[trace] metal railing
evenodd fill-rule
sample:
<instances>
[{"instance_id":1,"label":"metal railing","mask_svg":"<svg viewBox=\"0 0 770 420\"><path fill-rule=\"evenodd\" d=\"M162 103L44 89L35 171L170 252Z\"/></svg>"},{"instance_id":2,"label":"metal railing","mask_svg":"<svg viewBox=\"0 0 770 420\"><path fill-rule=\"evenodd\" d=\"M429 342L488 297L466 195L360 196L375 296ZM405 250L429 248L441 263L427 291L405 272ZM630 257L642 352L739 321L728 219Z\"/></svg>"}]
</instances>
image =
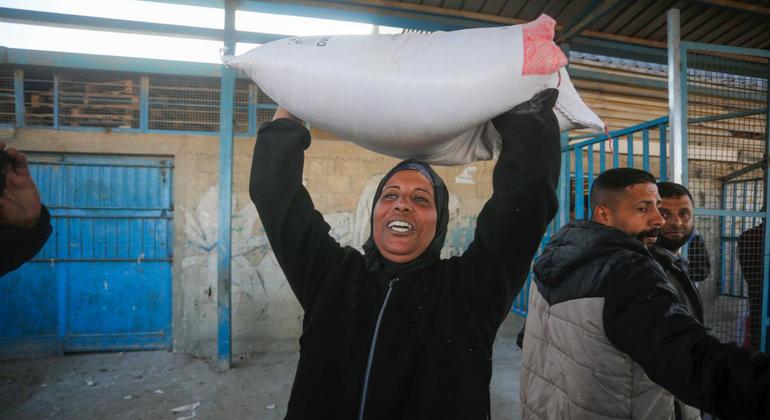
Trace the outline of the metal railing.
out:
<instances>
[{"instance_id":1,"label":"metal railing","mask_svg":"<svg viewBox=\"0 0 770 420\"><path fill-rule=\"evenodd\" d=\"M665 116L627 128L597 135L593 134L579 135L567 138L563 141L562 156L562 181L557 189L561 207L542 240L537 255L539 255L554 233L566 222L573 219L590 219L590 187L598 174L608 169L623 167L638 167L652 173L660 180L667 180L667 141L668 117ZM528 297L533 275L530 271L524 286L513 302L512 312L521 316L526 316L528 309ZM651 140L658 140L656 144Z\"/></svg>"}]
</instances>

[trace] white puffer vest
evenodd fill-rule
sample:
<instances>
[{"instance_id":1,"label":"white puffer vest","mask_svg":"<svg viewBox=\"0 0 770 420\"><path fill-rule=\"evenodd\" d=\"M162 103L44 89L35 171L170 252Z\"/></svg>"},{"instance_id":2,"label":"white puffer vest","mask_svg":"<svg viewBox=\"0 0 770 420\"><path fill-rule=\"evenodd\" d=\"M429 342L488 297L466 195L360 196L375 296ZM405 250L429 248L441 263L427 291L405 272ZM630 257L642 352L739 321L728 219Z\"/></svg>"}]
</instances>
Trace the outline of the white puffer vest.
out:
<instances>
[{"instance_id":1,"label":"white puffer vest","mask_svg":"<svg viewBox=\"0 0 770 420\"><path fill-rule=\"evenodd\" d=\"M571 300L551 306L541 295L534 284L530 289L529 308L524 337L520 387L523 419L653 419L657 420L676 419L675 399L673 395L650 380L639 365L613 346L604 333L603 316L604 298L594 297ZM698 410L678 402L682 419L694 420L702 418Z\"/></svg>"}]
</instances>

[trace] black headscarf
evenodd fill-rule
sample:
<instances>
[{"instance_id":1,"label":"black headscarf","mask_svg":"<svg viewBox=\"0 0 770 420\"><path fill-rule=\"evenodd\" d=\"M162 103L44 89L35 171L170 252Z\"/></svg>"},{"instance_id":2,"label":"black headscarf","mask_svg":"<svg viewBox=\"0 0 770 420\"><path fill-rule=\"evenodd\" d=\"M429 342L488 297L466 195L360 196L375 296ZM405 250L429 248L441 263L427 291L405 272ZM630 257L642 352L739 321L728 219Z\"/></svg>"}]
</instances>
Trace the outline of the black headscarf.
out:
<instances>
[{"instance_id":1,"label":"black headscarf","mask_svg":"<svg viewBox=\"0 0 770 420\"><path fill-rule=\"evenodd\" d=\"M401 162L392 168L381 180L375 193L370 216L370 236L363 246L366 264L369 271L375 271L382 270L394 274L407 270L428 265L440 258L440 254L446 238L449 214L448 204L449 200L449 194L446 186L438 174L426 163L412 159ZM404 263L396 263L389 261L382 256L373 239L374 211L386 182L397 172L403 170L417 170L430 180L434 190L434 203L437 211L436 232L431 242L424 252L414 260Z\"/></svg>"}]
</instances>

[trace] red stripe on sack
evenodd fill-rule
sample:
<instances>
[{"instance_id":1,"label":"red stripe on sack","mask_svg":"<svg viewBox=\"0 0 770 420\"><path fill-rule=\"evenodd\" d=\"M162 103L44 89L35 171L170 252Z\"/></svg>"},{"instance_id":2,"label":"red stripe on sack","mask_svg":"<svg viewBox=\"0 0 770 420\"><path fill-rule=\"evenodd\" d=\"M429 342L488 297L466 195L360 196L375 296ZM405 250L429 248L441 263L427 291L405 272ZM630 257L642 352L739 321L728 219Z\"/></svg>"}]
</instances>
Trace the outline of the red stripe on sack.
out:
<instances>
[{"instance_id":1,"label":"red stripe on sack","mask_svg":"<svg viewBox=\"0 0 770 420\"><path fill-rule=\"evenodd\" d=\"M557 45L553 41L555 34L556 21L548 15L542 14L534 21L524 24L522 29L523 37L524 59L522 75L543 75L552 73L557 71L568 63L568 59Z\"/></svg>"}]
</instances>

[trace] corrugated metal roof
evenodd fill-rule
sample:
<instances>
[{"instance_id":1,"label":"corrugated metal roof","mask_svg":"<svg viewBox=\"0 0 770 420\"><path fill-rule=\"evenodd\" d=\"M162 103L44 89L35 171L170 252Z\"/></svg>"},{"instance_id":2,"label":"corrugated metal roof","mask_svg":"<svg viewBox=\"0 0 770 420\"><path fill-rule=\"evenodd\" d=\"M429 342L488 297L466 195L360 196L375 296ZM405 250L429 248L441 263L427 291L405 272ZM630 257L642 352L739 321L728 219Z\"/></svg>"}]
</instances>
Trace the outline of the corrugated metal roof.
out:
<instances>
[{"instance_id":1,"label":"corrugated metal roof","mask_svg":"<svg viewBox=\"0 0 770 420\"><path fill-rule=\"evenodd\" d=\"M534 19L542 13L547 14L558 21L559 36L562 41L579 36L603 39L648 46L665 47L666 37L666 12L672 8L679 8L682 40L763 49L770 49L770 0L644 0L640 1L620 0L404 0L386 1L364 0L347 0L343 1L321 1L316 3L368 7L378 13L406 12L503 24L513 24Z\"/></svg>"}]
</instances>

